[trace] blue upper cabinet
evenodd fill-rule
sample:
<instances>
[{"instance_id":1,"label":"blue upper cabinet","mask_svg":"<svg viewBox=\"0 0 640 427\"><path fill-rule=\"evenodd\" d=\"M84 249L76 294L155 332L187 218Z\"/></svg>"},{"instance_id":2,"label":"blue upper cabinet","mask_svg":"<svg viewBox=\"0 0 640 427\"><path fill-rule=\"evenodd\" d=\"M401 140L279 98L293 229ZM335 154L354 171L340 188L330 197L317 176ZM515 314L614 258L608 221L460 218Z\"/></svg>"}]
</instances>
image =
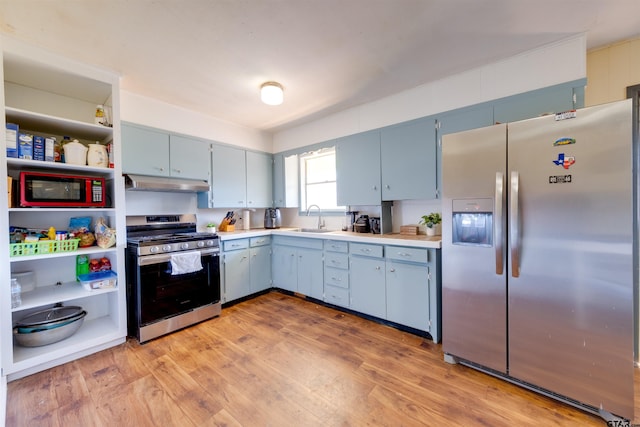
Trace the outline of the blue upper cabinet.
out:
<instances>
[{"instance_id":1,"label":"blue upper cabinet","mask_svg":"<svg viewBox=\"0 0 640 427\"><path fill-rule=\"evenodd\" d=\"M163 131L143 128L123 123L121 124L122 142L122 170L126 173L135 173L144 175L159 176L170 176L169 134Z\"/></svg>"},{"instance_id":2,"label":"blue upper cabinet","mask_svg":"<svg viewBox=\"0 0 640 427\"><path fill-rule=\"evenodd\" d=\"M426 118L382 129L381 134L381 156L382 200L436 199L436 179L437 175L436 162L436 137L435 120L431 118Z\"/></svg>"},{"instance_id":3,"label":"blue upper cabinet","mask_svg":"<svg viewBox=\"0 0 640 427\"><path fill-rule=\"evenodd\" d=\"M209 180L210 162L210 143L198 139L182 136L170 135L170 176L190 179Z\"/></svg>"},{"instance_id":4,"label":"blue upper cabinet","mask_svg":"<svg viewBox=\"0 0 640 427\"><path fill-rule=\"evenodd\" d=\"M271 154L246 151L246 193L247 207L252 208L260 208L271 207L273 204L273 157Z\"/></svg>"},{"instance_id":5,"label":"blue upper cabinet","mask_svg":"<svg viewBox=\"0 0 640 427\"><path fill-rule=\"evenodd\" d=\"M228 146L214 144L212 150L212 207L222 207L227 208L246 207L246 175L245 150Z\"/></svg>"},{"instance_id":6,"label":"blue upper cabinet","mask_svg":"<svg viewBox=\"0 0 640 427\"><path fill-rule=\"evenodd\" d=\"M496 122L504 123L517 121L535 117L542 115L561 112L583 107L584 105L584 85L575 84L564 84L541 89L513 96L499 100L494 103L494 118Z\"/></svg>"},{"instance_id":7,"label":"blue upper cabinet","mask_svg":"<svg viewBox=\"0 0 640 427\"><path fill-rule=\"evenodd\" d=\"M337 201L339 206L356 205L379 205L381 201L380 140L380 131L376 130L343 137L338 139L336 145L336 173Z\"/></svg>"},{"instance_id":8,"label":"blue upper cabinet","mask_svg":"<svg viewBox=\"0 0 640 427\"><path fill-rule=\"evenodd\" d=\"M171 177L205 180L209 179L210 162L209 143L199 139L175 135L162 130L127 124L121 124L122 133L123 167L123 172L154 176Z\"/></svg>"}]
</instances>

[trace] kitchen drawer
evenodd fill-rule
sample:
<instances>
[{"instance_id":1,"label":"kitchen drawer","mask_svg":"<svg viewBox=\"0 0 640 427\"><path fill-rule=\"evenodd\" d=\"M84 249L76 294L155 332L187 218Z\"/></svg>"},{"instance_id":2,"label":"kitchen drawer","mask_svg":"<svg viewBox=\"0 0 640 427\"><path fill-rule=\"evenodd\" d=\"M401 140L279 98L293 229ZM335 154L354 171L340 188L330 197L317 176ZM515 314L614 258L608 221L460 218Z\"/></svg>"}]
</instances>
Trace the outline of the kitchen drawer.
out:
<instances>
[{"instance_id":1,"label":"kitchen drawer","mask_svg":"<svg viewBox=\"0 0 640 427\"><path fill-rule=\"evenodd\" d=\"M271 236L261 236L257 237L254 237L250 238L250 247L266 246L267 245L271 244Z\"/></svg>"},{"instance_id":2,"label":"kitchen drawer","mask_svg":"<svg viewBox=\"0 0 640 427\"><path fill-rule=\"evenodd\" d=\"M324 272L325 280L325 284L339 287L344 288L349 288L349 271L330 267L325 267Z\"/></svg>"},{"instance_id":3,"label":"kitchen drawer","mask_svg":"<svg viewBox=\"0 0 640 427\"><path fill-rule=\"evenodd\" d=\"M324 243L324 247L325 251L348 253L348 242L345 241L327 240Z\"/></svg>"},{"instance_id":4,"label":"kitchen drawer","mask_svg":"<svg viewBox=\"0 0 640 427\"><path fill-rule=\"evenodd\" d=\"M230 251L234 250L245 249L249 247L249 239L235 239L233 240L223 241L223 251Z\"/></svg>"},{"instance_id":5,"label":"kitchen drawer","mask_svg":"<svg viewBox=\"0 0 640 427\"><path fill-rule=\"evenodd\" d=\"M336 287L328 285L325 285L324 292L325 296L324 300L328 303L344 307L349 307L349 290L344 288Z\"/></svg>"},{"instance_id":6,"label":"kitchen drawer","mask_svg":"<svg viewBox=\"0 0 640 427\"><path fill-rule=\"evenodd\" d=\"M386 254L386 259L423 263L429 263L429 249L395 246L386 246L385 252Z\"/></svg>"},{"instance_id":7,"label":"kitchen drawer","mask_svg":"<svg viewBox=\"0 0 640 427\"><path fill-rule=\"evenodd\" d=\"M318 238L301 238L285 236L273 236L272 244L291 246L313 249L323 249L323 240Z\"/></svg>"},{"instance_id":8,"label":"kitchen drawer","mask_svg":"<svg viewBox=\"0 0 640 427\"><path fill-rule=\"evenodd\" d=\"M350 254L353 255L363 256L376 257L380 258L383 257L383 246L370 244L354 243L350 243Z\"/></svg>"},{"instance_id":9,"label":"kitchen drawer","mask_svg":"<svg viewBox=\"0 0 640 427\"><path fill-rule=\"evenodd\" d=\"M324 257L325 255L325 266L343 269L348 269L349 267L348 261L349 263L348 255L346 254L329 252L325 252Z\"/></svg>"}]
</instances>

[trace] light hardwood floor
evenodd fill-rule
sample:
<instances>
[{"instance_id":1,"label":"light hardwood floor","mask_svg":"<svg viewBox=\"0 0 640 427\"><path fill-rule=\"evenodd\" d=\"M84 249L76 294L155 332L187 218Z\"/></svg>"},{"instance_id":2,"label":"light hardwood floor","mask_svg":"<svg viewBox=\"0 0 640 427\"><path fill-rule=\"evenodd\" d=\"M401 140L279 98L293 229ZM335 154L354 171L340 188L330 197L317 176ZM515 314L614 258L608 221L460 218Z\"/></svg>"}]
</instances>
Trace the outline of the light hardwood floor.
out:
<instances>
[{"instance_id":1,"label":"light hardwood floor","mask_svg":"<svg viewBox=\"0 0 640 427\"><path fill-rule=\"evenodd\" d=\"M379 426L601 426L606 425L600 418L468 368L444 363L441 347L428 340L293 296L272 292L224 309L221 316L142 345L131 339L117 347L8 383L7 426L110 426Z\"/></svg>"}]
</instances>

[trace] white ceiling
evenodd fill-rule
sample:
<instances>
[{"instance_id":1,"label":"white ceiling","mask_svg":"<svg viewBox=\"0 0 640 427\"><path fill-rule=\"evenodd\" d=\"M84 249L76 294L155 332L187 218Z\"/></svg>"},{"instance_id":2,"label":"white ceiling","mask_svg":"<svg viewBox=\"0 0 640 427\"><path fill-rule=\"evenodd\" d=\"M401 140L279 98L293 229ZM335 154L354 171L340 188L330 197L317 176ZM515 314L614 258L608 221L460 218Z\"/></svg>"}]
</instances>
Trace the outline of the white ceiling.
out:
<instances>
[{"instance_id":1,"label":"white ceiling","mask_svg":"<svg viewBox=\"0 0 640 427\"><path fill-rule=\"evenodd\" d=\"M119 72L122 76L122 89L157 99L244 126L273 132L390 95L468 69L580 33L587 32L588 49L640 35L640 0L206 0L0 0L0 32L75 59ZM280 82L285 88L285 103L279 106L262 105L259 98L259 86L270 79Z\"/></svg>"}]
</instances>

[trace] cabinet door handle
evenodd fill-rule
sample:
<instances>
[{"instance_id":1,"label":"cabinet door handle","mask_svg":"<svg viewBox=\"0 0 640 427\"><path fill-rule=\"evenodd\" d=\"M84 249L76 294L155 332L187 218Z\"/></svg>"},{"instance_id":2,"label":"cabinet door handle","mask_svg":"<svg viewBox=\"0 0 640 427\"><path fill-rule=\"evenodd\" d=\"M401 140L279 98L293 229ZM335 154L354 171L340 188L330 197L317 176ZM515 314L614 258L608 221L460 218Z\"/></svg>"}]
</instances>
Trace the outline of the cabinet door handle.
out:
<instances>
[{"instance_id":1,"label":"cabinet door handle","mask_svg":"<svg viewBox=\"0 0 640 427\"><path fill-rule=\"evenodd\" d=\"M174 172L178 173L182 173L182 170L180 169L173 169Z\"/></svg>"},{"instance_id":2,"label":"cabinet door handle","mask_svg":"<svg viewBox=\"0 0 640 427\"><path fill-rule=\"evenodd\" d=\"M375 184L372 188L372 190L376 191L377 190L377 186Z\"/></svg>"},{"instance_id":3,"label":"cabinet door handle","mask_svg":"<svg viewBox=\"0 0 640 427\"><path fill-rule=\"evenodd\" d=\"M390 187L387 183L386 188L386 189L390 189Z\"/></svg>"},{"instance_id":4,"label":"cabinet door handle","mask_svg":"<svg viewBox=\"0 0 640 427\"><path fill-rule=\"evenodd\" d=\"M382 268L380 266L376 266L375 268L376 270L380 270Z\"/></svg>"},{"instance_id":5,"label":"cabinet door handle","mask_svg":"<svg viewBox=\"0 0 640 427\"><path fill-rule=\"evenodd\" d=\"M394 268L390 268L389 272L390 271L391 272L395 272L395 269Z\"/></svg>"}]
</instances>

